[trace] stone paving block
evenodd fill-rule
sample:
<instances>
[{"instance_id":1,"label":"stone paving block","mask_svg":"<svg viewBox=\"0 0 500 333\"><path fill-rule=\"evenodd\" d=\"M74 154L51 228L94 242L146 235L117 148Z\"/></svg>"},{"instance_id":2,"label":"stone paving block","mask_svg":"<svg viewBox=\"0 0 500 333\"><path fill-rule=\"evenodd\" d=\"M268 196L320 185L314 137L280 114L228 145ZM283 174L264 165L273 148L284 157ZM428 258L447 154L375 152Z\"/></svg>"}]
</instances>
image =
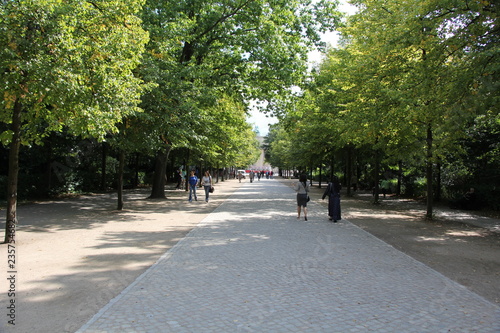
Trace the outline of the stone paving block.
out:
<instances>
[{"instance_id":1,"label":"stone paving block","mask_svg":"<svg viewBox=\"0 0 500 333\"><path fill-rule=\"evenodd\" d=\"M314 203L309 205L309 222L296 219L295 192L273 179L255 183L245 183L233 196L220 206L146 272L77 332L145 332L370 332L500 332L500 308L344 220L334 224L325 219L326 214Z\"/></svg>"}]
</instances>

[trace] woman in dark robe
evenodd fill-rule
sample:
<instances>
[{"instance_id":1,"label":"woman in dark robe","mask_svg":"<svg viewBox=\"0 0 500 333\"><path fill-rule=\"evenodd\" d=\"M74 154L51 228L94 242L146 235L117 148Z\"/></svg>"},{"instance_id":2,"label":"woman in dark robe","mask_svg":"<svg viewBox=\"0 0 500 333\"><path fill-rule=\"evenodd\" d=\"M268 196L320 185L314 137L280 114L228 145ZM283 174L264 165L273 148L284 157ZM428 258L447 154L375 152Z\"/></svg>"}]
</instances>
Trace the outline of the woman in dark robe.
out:
<instances>
[{"instance_id":1,"label":"woman in dark robe","mask_svg":"<svg viewBox=\"0 0 500 333\"><path fill-rule=\"evenodd\" d=\"M328 210L329 220L333 220L334 223L341 219L340 195L341 185L339 180L337 176L334 176L332 182L329 183L327 188L324 193L322 199L328 196L329 201L328 204Z\"/></svg>"}]
</instances>

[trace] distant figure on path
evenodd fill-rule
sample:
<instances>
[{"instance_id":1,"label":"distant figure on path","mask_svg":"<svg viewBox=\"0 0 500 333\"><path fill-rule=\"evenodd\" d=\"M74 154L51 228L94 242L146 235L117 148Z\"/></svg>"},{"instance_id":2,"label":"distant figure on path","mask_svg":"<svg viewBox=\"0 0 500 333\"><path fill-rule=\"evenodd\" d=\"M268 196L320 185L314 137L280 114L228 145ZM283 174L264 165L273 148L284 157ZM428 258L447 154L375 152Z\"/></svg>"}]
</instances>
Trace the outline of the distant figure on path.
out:
<instances>
[{"instance_id":1,"label":"distant figure on path","mask_svg":"<svg viewBox=\"0 0 500 333\"><path fill-rule=\"evenodd\" d=\"M323 201L328 196L328 210L329 220L333 220L334 223L341 219L340 195L341 185L339 180L337 176L334 176L332 182L330 182L322 197Z\"/></svg>"},{"instance_id":2,"label":"distant figure on path","mask_svg":"<svg viewBox=\"0 0 500 333\"><path fill-rule=\"evenodd\" d=\"M299 180L296 184L295 186L295 190L297 193L297 212L298 214L297 219L300 219L301 209L302 206L303 208L305 221L307 221L307 204L308 198L309 186L307 182L307 177L305 174L301 174Z\"/></svg>"}]
</instances>

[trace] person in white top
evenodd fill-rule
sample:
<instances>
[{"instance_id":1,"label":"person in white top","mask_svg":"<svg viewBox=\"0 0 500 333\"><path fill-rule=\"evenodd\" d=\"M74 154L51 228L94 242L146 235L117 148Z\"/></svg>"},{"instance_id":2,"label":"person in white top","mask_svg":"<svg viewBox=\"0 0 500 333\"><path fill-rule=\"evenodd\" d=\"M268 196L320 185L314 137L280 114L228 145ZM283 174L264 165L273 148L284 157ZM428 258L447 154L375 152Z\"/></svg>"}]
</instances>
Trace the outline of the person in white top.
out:
<instances>
[{"instance_id":1,"label":"person in white top","mask_svg":"<svg viewBox=\"0 0 500 333\"><path fill-rule=\"evenodd\" d=\"M212 178L209 171L207 170L202 178L202 181L201 181L204 187L205 193L205 201L208 202L209 200L209 196L210 190L213 184L212 182Z\"/></svg>"},{"instance_id":2,"label":"person in white top","mask_svg":"<svg viewBox=\"0 0 500 333\"><path fill-rule=\"evenodd\" d=\"M305 174L301 174L298 181L295 186L295 190L297 193L297 211L298 215L297 219L300 219L301 209L302 206L303 208L305 221L307 221L307 203L308 199L309 185L307 182L307 177Z\"/></svg>"}]
</instances>

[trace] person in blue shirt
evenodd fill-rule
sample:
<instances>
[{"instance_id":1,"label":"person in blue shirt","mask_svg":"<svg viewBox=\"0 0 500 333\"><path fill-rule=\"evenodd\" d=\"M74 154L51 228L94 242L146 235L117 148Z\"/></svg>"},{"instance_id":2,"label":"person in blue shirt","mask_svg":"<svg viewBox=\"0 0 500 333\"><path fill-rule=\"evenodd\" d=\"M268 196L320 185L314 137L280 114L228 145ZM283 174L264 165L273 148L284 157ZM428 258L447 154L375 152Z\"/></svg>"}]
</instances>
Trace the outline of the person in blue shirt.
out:
<instances>
[{"instance_id":1,"label":"person in blue shirt","mask_svg":"<svg viewBox=\"0 0 500 333\"><path fill-rule=\"evenodd\" d=\"M197 201L197 197L196 190L198 183L198 179L196 175L194 170L192 170L189 179L189 202L192 202L192 199L194 195L194 200Z\"/></svg>"}]
</instances>

